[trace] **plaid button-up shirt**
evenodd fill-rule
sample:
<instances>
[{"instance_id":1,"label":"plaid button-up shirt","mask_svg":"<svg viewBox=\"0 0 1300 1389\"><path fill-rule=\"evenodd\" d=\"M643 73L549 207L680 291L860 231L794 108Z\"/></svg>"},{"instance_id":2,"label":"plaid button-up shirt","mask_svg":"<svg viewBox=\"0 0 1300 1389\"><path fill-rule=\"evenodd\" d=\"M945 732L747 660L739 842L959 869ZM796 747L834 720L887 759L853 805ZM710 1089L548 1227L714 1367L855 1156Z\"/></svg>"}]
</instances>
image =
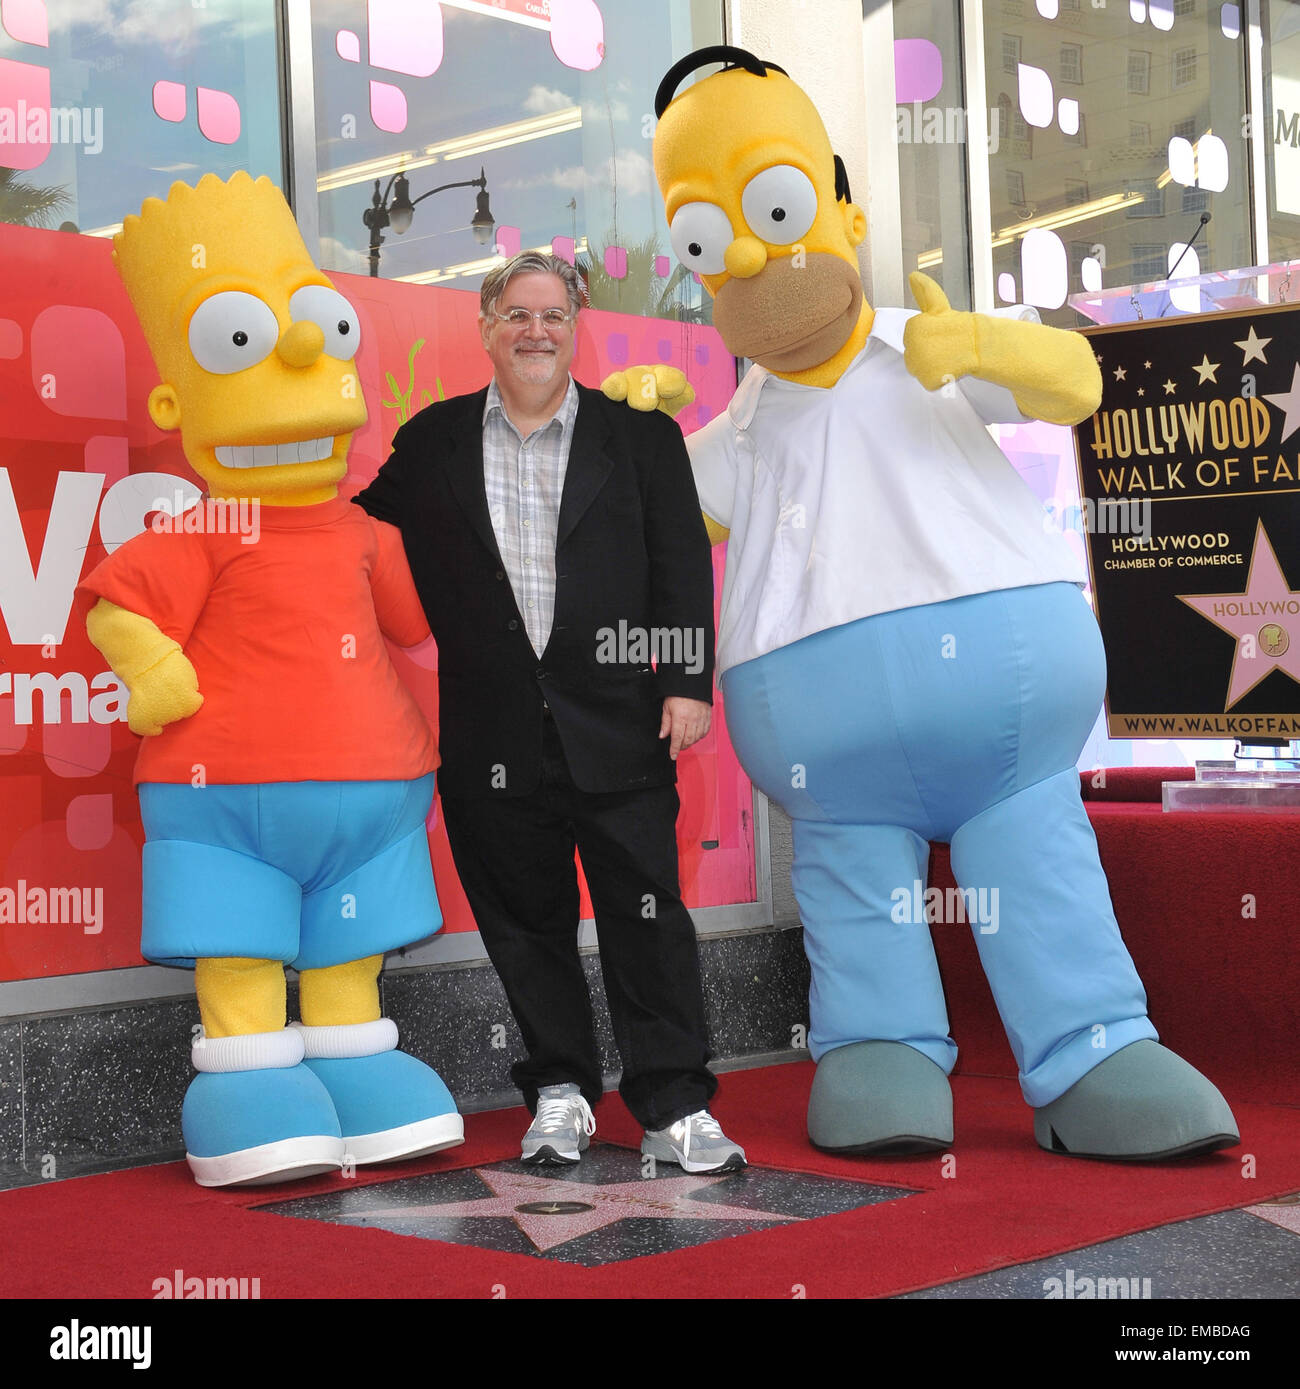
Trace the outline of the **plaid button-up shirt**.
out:
<instances>
[{"instance_id":1,"label":"plaid button-up shirt","mask_svg":"<svg viewBox=\"0 0 1300 1389\"><path fill-rule=\"evenodd\" d=\"M553 622L555 597L555 557L560 506L578 405L578 391L570 376L567 392L554 418L524 439L508 418L494 377L489 387L483 415L483 453L486 500L498 547L533 649L539 657L547 646Z\"/></svg>"}]
</instances>

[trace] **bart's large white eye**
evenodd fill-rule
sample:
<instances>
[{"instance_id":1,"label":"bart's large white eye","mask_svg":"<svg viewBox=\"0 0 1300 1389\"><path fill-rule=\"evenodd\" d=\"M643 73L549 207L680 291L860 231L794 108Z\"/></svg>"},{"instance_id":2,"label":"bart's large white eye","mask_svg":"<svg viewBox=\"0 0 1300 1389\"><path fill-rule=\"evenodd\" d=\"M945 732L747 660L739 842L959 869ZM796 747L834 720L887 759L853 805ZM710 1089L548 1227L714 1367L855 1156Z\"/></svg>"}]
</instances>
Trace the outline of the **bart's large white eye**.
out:
<instances>
[{"instance_id":1,"label":"bart's large white eye","mask_svg":"<svg viewBox=\"0 0 1300 1389\"><path fill-rule=\"evenodd\" d=\"M279 338L279 327L275 314L263 300L247 292L227 291L212 296L202 303L191 318L188 331L189 346L195 359L204 370L216 374L231 374L260 363L271 353Z\"/></svg>"},{"instance_id":2,"label":"bart's large white eye","mask_svg":"<svg viewBox=\"0 0 1300 1389\"><path fill-rule=\"evenodd\" d=\"M675 254L681 263L701 275L722 273L725 269L724 253L734 237L730 221L725 212L714 203L698 202L683 205L675 214L670 225L670 238Z\"/></svg>"},{"instance_id":3,"label":"bart's large white eye","mask_svg":"<svg viewBox=\"0 0 1300 1389\"><path fill-rule=\"evenodd\" d=\"M290 313L294 321L312 321L322 329L325 339L324 353L340 360L350 360L359 348L360 328L357 312L343 296L328 286L308 285L295 292L290 299Z\"/></svg>"},{"instance_id":4,"label":"bart's large white eye","mask_svg":"<svg viewBox=\"0 0 1300 1389\"><path fill-rule=\"evenodd\" d=\"M763 171L750 180L742 195L742 209L747 224L757 238L774 244L787 245L799 240L812 226L817 214L817 194L810 180L800 169L789 165L777 165Z\"/></svg>"}]
</instances>

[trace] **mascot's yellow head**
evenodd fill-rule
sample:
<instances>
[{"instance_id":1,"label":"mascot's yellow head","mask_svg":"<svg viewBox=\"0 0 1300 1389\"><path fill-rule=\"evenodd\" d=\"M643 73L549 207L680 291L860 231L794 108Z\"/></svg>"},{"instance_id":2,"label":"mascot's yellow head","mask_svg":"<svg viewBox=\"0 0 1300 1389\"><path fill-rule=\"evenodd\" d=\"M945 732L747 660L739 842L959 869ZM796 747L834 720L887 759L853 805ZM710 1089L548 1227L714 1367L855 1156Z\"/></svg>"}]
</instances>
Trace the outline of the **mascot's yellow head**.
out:
<instances>
[{"instance_id":1,"label":"mascot's yellow head","mask_svg":"<svg viewBox=\"0 0 1300 1389\"><path fill-rule=\"evenodd\" d=\"M163 380L149 395L148 410L159 429L180 431L185 455L215 497L257 497L269 505L305 505L332 499L346 470L346 456L353 432L366 422L366 410L353 361L360 339L358 314L312 262L284 197L269 179L239 172L226 183L209 173L195 187L174 183L166 200L147 199L139 216L128 216L114 243L116 263Z\"/></svg>"},{"instance_id":2,"label":"mascot's yellow head","mask_svg":"<svg viewBox=\"0 0 1300 1389\"><path fill-rule=\"evenodd\" d=\"M807 384L832 385L865 342L874 315L863 294L855 249L865 238L864 212L850 201L847 177L811 99L779 68L739 49L719 45L690 54L667 73L656 95L657 128L653 148L655 172L665 201L674 252L680 262L696 272L715 299L714 322L730 352L753 359L776 374ZM681 79L700 66L721 61L734 64L673 96Z\"/></svg>"}]
</instances>

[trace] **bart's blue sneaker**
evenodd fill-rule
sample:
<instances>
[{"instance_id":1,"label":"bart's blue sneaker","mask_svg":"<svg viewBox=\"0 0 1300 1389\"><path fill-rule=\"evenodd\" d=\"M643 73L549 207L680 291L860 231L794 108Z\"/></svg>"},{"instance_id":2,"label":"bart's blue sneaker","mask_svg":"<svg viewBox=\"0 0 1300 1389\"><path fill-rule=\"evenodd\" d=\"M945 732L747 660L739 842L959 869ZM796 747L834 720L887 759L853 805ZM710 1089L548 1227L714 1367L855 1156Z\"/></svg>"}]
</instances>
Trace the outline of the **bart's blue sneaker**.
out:
<instances>
[{"instance_id":1,"label":"bart's blue sneaker","mask_svg":"<svg viewBox=\"0 0 1300 1389\"><path fill-rule=\"evenodd\" d=\"M312 1056L309 1041L306 1064L328 1091L339 1117L346 1156L361 1165L413 1158L464 1143L464 1123L445 1084L433 1069L403 1051L389 1050L365 1056ZM303 1028L307 1035L317 1029Z\"/></svg>"},{"instance_id":2,"label":"bart's blue sneaker","mask_svg":"<svg viewBox=\"0 0 1300 1389\"><path fill-rule=\"evenodd\" d=\"M225 1072L202 1070L190 1084L183 1103L182 1119L187 1161L198 1184L209 1187L270 1184L338 1170L343 1164L344 1146L339 1121L328 1091L302 1061L295 1065Z\"/></svg>"}]
</instances>

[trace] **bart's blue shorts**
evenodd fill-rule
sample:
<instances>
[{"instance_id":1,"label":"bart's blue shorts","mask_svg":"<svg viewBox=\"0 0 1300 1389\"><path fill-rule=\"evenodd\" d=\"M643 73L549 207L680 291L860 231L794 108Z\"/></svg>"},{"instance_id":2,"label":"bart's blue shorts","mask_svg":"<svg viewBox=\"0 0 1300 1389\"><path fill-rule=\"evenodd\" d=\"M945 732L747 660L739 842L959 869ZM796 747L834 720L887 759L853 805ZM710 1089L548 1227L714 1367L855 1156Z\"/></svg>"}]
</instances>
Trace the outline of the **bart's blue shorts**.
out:
<instances>
[{"instance_id":1,"label":"bart's blue shorts","mask_svg":"<svg viewBox=\"0 0 1300 1389\"><path fill-rule=\"evenodd\" d=\"M157 963L193 967L196 959L240 957L278 960L302 970L346 963L415 942L440 930L442 918L434 885L425 828L434 790L433 773L411 781L311 782L224 785L196 788L183 784L143 783L138 788L146 842L143 851L143 956Z\"/></svg>"}]
</instances>

